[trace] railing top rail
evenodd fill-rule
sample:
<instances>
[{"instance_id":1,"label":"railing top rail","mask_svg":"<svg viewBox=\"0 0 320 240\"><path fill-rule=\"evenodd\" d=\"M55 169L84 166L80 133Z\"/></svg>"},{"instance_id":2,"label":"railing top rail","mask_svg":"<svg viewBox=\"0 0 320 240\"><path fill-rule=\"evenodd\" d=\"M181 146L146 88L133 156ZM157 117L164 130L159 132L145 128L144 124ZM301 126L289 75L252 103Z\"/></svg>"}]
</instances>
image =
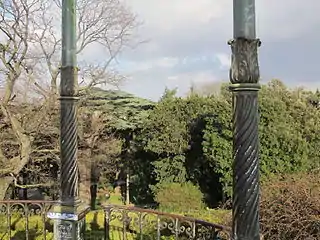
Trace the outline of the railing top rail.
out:
<instances>
[{"instance_id":1,"label":"railing top rail","mask_svg":"<svg viewBox=\"0 0 320 240\"><path fill-rule=\"evenodd\" d=\"M34 204L54 204L59 203L58 201L42 200L2 200L1 199L0 204L22 204L26 203L27 205L27 203Z\"/></svg>"},{"instance_id":2,"label":"railing top rail","mask_svg":"<svg viewBox=\"0 0 320 240\"><path fill-rule=\"evenodd\" d=\"M180 215L170 213L162 212L156 210L150 209L146 209L137 207L129 206L117 205L109 204L103 206L103 210L113 209L118 210L124 210L134 212L144 213L157 215L158 216L169 217L173 219L177 219L181 221L186 221L198 223L202 225L205 225L210 226L216 229L219 229L223 231L230 232L232 228L218 224L213 223L203 220L191 217ZM59 201L41 200L2 200L1 199L0 204L10 204L8 205L17 204L38 204L53 205L59 203Z\"/></svg>"},{"instance_id":3,"label":"railing top rail","mask_svg":"<svg viewBox=\"0 0 320 240\"><path fill-rule=\"evenodd\" d=\"M190 217L174 214L163 212L158 211L150 209L146 209L137 207L127 206L117 205L113 205L109 204L111 205L105 205L102 207L106 210L111 209L116 209L125 210L129 211L146 213L153 214L161 216L173 218L186 221L195 222L200 224L214 227L214 228L229 232L231 231L231 228L229 227L218 224L216 224L202 220L196 218Z\"/></svg>"}]
</instances>

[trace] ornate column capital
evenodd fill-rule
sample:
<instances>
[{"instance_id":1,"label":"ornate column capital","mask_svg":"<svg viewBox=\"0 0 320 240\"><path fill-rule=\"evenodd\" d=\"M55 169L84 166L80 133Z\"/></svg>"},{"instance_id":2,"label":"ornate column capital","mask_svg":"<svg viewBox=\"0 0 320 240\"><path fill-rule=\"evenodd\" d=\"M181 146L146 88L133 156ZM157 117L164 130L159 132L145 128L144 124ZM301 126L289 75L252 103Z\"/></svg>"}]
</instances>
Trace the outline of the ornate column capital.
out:
<instances>
[{"instance_id":1,"label":"ornate column capital","mask_svg":"<svg viewBox=\"0 0 320 240\"><path fill-rule=\"evenodd\" d=\"M252 84L257 84L259 81L260 75L258 59L258 49L261 45L261 41L258 39L252 39L239 38L228 41L228 43L231 47L232 54L231 57L231 66L229 74L230 80L232 84L245 84L243 83Z\"/></svg>"}]
</instances>

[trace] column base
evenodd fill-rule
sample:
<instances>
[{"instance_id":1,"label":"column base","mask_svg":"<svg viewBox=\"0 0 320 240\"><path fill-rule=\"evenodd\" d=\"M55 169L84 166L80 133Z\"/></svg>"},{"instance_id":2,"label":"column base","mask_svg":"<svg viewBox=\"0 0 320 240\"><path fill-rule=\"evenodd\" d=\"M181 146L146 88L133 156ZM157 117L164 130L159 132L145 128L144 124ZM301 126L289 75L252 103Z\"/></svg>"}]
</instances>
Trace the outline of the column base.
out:
<instances>
[{"instance_id":1,"label":"column base","mask_svg":"<svg viewBox=\"0 0 320 240\"><path fill-rule=\"evenodd\" d=\"M54 240L84 240L85 229L86 225L85 220L86 214L90 211L90 207L81 203L80 205L76 206L69 206L57 205L53 206L51 210L47 214L47 218L54 220Z\"/></svg>"}]
</instances>

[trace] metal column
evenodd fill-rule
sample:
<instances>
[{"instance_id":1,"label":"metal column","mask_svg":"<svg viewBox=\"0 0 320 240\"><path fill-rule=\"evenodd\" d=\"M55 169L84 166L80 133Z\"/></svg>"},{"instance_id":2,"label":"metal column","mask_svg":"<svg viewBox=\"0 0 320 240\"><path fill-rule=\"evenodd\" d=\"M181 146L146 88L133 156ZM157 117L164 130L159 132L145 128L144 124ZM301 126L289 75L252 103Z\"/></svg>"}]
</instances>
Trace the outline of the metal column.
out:
<instances>
[{"instance_id":1,"label":"metal column","mask_svg":"<svg viewBox=\"0 0 320 240\"><path fill-rule=\"evenodd\" d=\"M60 132L61 140L60 138L61 154L61 200L63 205L73 205L78 202L79 190L79 172L77 158L78 141L77 139L78 135L77 128L77 99L76 95L77 87L76 35L76 21L75 0L62 0L62 47L61 72L60 95Z\"/></svg>"},{"instance_id":2,"label":"metal column","mask_svg":"<svg viewBox=\"0 0 320 240\"><path fill-rule=\"evenodd\" d=\"M84 239L85 223L85 216L89 209L89 207L82 204L79 198L79 172L77 156L78 147L77 114L77 90L78 86L77 71L76 48L76 0L62 0L62 48L61 71L60 96L60 159L61 163L60 176L60 203L56 206L48 213L48 217L54 220L54 240L79 240Z\"/></svg>"},{"instance_id":3,"label":"metal column","mask_svg":"<svg viewBox=\"0 0 320 240\"><path fill-rule=\"evenodd\" d=\"M233 93L233 156L234 160L233 167L233 213L232 236L232 240L260 240L259 227L259 149L258 126L259 119L258 110L258 92L260 88L259 81L258 48L260 45L260 40L256 39L255 18L255 0L233 0L233 7L234 29L234 39L229 42L232 52L230 75L231 84L230 88Z\"/></svg>"}]
</instances>

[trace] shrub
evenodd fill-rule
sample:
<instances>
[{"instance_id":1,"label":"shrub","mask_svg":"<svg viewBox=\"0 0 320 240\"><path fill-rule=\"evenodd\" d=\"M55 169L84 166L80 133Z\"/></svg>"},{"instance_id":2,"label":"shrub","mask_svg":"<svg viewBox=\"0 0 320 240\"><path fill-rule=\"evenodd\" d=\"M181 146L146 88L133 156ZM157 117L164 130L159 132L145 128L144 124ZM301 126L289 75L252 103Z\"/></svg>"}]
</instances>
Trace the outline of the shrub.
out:
<instances>
[{"instance_id":1,"label":"shrub","mask_svg":"<svg viewBox=\"0 0 320 240\"><path fill-rule=\"evenodd\" d=\"M188 210L200 210L204 208L204 204L203 200L204 196L197 186L195 186L189 182L184 183L165 183L160 185L157 189L155 193L155 198L159 205L160 210L167 211L175 211L182 212Z\"/></svg>"},{"instance_id":2,"label":"shrub","mask_svg":"<svg viewBox=\"0 0 320 240\"><path fill-rule=\"evenodd\" d=\"M287 240L304 239L313 240L320 239L320 177L318 173L316 174L308 174L288 175L279 179L274 179L264 183L262 187L261 210L261 225L263 234L265 239L274 240Z\"/></svg>"},{"instance_id":3,"label":"shrub","mask_svg":"<svg viewBox=\"0 0 320 240\"><path fill-rule=\"evenodd\" d=\"M197 219L206 221L212 223L223 225L228 225L229 221L230 223L230 218L231 212L230 210L218 209L204 209L200 211L193 211L174 213L176 214L194 218Z\"/></svg>"}]
</instances>

